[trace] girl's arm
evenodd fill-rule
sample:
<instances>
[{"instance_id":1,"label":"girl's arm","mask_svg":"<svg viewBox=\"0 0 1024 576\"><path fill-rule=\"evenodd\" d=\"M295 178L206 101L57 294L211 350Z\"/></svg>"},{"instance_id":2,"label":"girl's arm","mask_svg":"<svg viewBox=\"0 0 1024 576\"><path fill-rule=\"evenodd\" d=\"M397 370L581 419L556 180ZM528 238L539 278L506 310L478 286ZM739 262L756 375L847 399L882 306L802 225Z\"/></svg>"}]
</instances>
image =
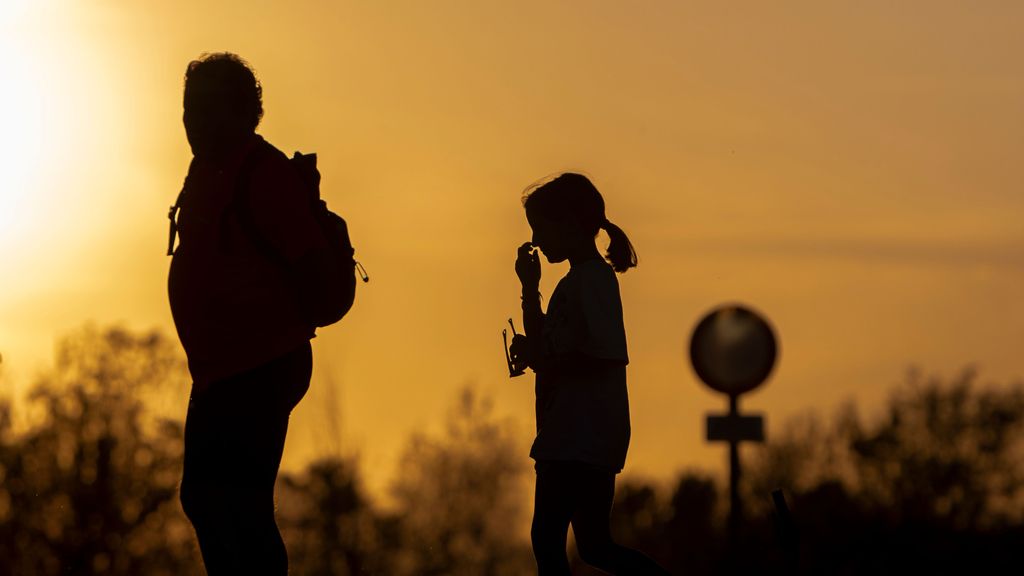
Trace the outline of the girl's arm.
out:
<instances>
[{"instance_id":1,"label":"girl's arm","mask_svg":"<svg viewBox=\"0 0 1024 576\"><path fill-rule=\"evenodd\" d=\"M527 366L537 372L543 356L542 333L543 335L544 315L541 308L539 291L528 292L525 288L522 297L523 322L525 335L525 357Z\"/></svg>"},{"instance_id":2,"label":"girl's arm","mask_svg":"<svg viewBox=\"0 0 1024 576\"><path fill-rule=\"evenodd\" d=\"M525 357L527 365L537 372L540 360L543 356L542 338L544 318L540 302L539 283L541 274L539 258L531 243L527 242L519 247L515 268L522 286L522 299L523 321L525 336Z\"/></svg>"}]
</instances>

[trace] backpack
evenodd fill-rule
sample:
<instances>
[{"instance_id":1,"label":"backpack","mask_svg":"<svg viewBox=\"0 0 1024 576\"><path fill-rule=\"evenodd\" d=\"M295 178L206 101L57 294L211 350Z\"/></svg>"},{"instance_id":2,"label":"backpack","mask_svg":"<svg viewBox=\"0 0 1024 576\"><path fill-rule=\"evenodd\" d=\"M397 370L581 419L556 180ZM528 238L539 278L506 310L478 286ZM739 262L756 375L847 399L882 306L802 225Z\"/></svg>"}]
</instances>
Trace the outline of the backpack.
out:
<instances>
[{"instance_id":1,"label":"backpack","mask_svg":"<svg viewBox=\"0 0 1024 576\"><path fill-rule=\"evenodd\" d=\"M354 301L357 272L363 283L370 281L365 268L355 260L346 221L327 207L326 202L319 197L319 185L320 175L316 167L316 155L296 152L289 161L302 181L310 188L311 213L327 241L329 257L319 267L331 267L302 274L278 252L256 226L247 200L252 173L261 155L267 153L257 146L246 158L239 170L229 210L237 215L240 225L262 255L283 270L295 298L311 324L318 328L337 323L350 309ZM170 221L168 255L172 255L177 228L176 218L184 189L168 214Z\"/></svg>"}]
</instances>

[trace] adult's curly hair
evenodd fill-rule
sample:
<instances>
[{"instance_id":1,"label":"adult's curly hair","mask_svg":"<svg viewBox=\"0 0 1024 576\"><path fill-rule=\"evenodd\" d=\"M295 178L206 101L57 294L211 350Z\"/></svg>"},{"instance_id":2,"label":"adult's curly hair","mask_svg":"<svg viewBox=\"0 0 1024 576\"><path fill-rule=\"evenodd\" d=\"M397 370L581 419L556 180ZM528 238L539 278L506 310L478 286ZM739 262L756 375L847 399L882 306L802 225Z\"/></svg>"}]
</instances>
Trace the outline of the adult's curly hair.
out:
<instances>
[{"instance_id":1,"label":"adult's curly hair","mask_svg":"<svg viewBox=\"0 0 1024 576\"><path fill-rule=\"evenodd\" d=\"M258 126L263 115L262 94L262 87L250 65L238 55L228 52L205 53L188 64L185 74L185 92L187 93L190 87L200 83L220 87L233 101L233 105L244 112L250 123L253 130Z\"/></svg>"}]
</instances>

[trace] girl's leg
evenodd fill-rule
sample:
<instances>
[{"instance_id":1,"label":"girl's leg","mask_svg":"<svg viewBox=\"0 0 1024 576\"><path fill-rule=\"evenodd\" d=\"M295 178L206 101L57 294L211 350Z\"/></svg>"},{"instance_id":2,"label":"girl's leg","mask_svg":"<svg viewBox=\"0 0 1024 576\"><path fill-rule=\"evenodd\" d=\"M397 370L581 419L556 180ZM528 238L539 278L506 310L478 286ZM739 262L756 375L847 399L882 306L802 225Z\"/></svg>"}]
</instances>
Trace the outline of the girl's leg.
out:
<instances>
[{"instance_id":1,"label":"girl's leg","mask_svg":"<svg viewBox=\"0 0 1024 576\"><path fill-rule=\"evenodd\" d=\"M614 495L615 473L592 469L581 469L577 486L578 502L575 513L572 518L572 525L580 557L588 564L614 575L659 576L669 573L651 559L638 551L618 545L611 538L609 526L609 518Z\"/></svg>"},{"instance_id":2,"label":"girl's leg","mask_svg":"<svg viewBox=\"0 0 1024 576\"><path fill-rule=\"evenodd\" d=\"M537 474L535 496L535 508L531 533L533 549L538 568L538 576L570 576L570 570L566 550L566 542L568 529L575 505L572 479L563 463L538 461L536 466Z\"/></svg>"}]
</instances>

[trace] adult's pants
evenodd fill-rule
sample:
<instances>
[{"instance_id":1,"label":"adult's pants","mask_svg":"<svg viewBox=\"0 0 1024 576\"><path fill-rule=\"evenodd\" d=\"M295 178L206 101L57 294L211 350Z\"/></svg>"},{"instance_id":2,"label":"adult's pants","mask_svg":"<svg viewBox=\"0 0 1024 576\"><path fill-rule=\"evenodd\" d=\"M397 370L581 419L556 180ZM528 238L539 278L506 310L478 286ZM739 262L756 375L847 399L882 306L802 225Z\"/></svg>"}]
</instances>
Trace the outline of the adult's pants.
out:
<instances>
[{"instance_id":1,"label":"adult's pants","mask_svg":"<svg viewBox=\"0 0 1024 576\"><path fill-rule=\"evenodd\" d=\"M246 574L287 575L287 553L275 520L274 487L282 455L290 413L308 390L312 366L311 345L307 342L294 351L254 369L211 384L190 398L185 425L183 476L180 491L181 506L194 527L207 573L211 576Z\"/></svg>"}]
</instances>

